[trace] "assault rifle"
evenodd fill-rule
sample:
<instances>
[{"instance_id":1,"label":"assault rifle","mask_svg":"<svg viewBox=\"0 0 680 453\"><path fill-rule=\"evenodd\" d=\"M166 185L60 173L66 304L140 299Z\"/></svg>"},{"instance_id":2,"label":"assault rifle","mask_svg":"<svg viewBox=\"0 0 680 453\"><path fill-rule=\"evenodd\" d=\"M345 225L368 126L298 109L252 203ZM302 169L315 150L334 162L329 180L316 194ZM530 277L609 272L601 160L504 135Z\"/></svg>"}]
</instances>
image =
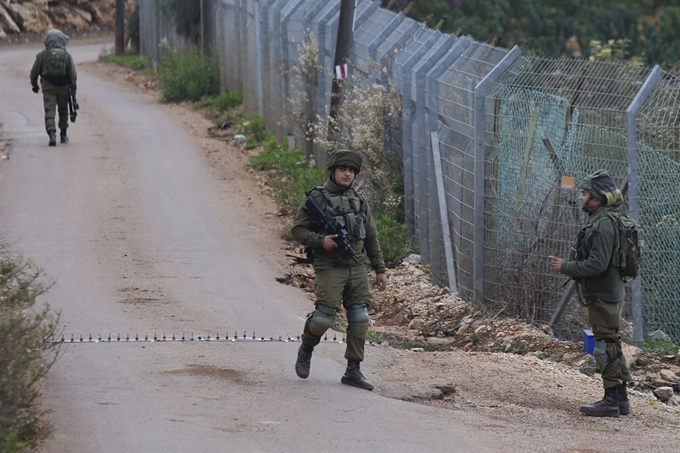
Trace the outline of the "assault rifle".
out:
<instances>
[{"instance_id":1,"label":"assault rifle","mask_svg":"<svg viewBox=\"0 0 680 453\"><path fill-rule=\"evenodd\" d=\"M329 234L338 236L334 240L341 250L341 256L334 265L339 265L343 258L347 257L351 258L357 263L359 262L356 257L356 253L347 239L348 233L345 227L344 222L340 223L329 217L313 197L309 196L305 203L305 210L314 224L320 231L325 229Z\"/></svg>"},{"instance_id":2,"label":"assault rifle","mask_svg":"<svg viewBox=\"0 0 680 453\"><path fill-rule=\"evenodd\" d=\"M69 102L68 104L69 112L71 123L75 123L77 118L77 112L79 109L79 105L77 101L76 97L70 89L69 92Z\"/></svg>"}]
</instances>

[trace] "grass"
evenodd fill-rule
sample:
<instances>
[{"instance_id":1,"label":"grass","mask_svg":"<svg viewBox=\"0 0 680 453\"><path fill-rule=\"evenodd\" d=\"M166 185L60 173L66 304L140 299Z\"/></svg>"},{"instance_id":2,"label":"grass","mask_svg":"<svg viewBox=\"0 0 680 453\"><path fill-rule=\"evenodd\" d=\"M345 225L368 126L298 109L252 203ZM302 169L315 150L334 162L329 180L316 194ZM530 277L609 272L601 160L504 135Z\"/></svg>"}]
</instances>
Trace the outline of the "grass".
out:
<instances>
[{"instance_id":1,"label":"grass","mask_svg":"<svg viewBox=\"0 0 680 453\"><path fill-rule=\"evenodd\" d=\"M269 184L273 189L273 195L278 204L284 209L290 212L295 212L304 199L306 191L314 186L323 183L323 170L311 167L302 150L277 144L274 138L269 138L264 147L258 154L251 156L249 166L254 170L267 173L270 177Z\"/></svg>"},{"instance_id":2,"label":"grass","mask_svg":"<svg viewBox=\"0 0 680 453\"><path fill-rule=\"evenodd\" d=\"M196 48L190 50L174 51L164 49L159 60L158 69L159 85L161 89L163 102L181 102L188 101L197 102L207 96L215 96L220 93L218 61L209 61Z\"/></svg>"},{"instance_id":3,"label":"grass","mask_svg":"<svg viewBox=\"0 0 680 453\"><path fill-rule=\"evenodd\" d=\"M215 96L203 99L197 102L198 107L214 109L217 113L223 113L241 106L243 101L241 92L237 91L229 91L227 92L222 92Z\"/></svg>"},{"instance_id":4,"label":"grass","mask_svg":"<svg viewBox=\"0 0 680 453\"><path fill-rule=\"evenodd\" d=\"M136 71L152 71L153 67L151 62L148 58L137 55L132 55L128 54L122 55L108 54L100 57L101 61L111 64L116 64L124 67L128 67Z\"/></svg>"},{"instance_id":5,"label":"grass","mask_svg":"<svg viewBox=\"0 0 680 453\"><path fill-rule=\"evenodd\" d=\"M666 341L662 340L658 341L648 340L643 343L642 349L646 352L650 353L654 353L660 356L672 355L676 355L680 349L677 345L670 341Z\"/></svg>"},{"instance_id":6,"label":"grass","mask_svg":"<svg viewBox=\"0 0 680 453\"><path fill-rule=\"evenodd\" d=\"M405 256L414 249L408 238L406 225L398 222L387 215L383 214L375 217L375 222L378 233L379 242L383 253L383 258L388 266L396 265Z\"/></svg>"}]
</instances>

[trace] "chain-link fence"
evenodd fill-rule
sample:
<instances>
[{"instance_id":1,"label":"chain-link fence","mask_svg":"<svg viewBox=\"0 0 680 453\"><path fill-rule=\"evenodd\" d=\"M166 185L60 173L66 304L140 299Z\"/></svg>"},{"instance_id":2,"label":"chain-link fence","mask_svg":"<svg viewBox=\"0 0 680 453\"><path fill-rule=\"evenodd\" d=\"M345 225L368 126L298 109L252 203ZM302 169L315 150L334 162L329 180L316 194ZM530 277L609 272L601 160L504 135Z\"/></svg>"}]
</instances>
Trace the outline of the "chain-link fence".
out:
<instances>
[{"instance_id":1,"label":"chain-link fence","mask_svg":"<svg viewBox=\"0 0 680 453\"><path fill-rule=\"evenodd\" d=\"M518 48L507 50L434 30L401 15L381 8L376 1L359 0L356 7L351 76L367 83L387 83L388 76L402 97L402 118L390 150L401 158L404 170L406 223L437 283L454 287L465 300L473 301L479 306L542 323L552 323L560 337L577 337L584 324L582 312L563 276L551 272L547 255L566 257L579 229L587 220L580 210L578 184L582 178L600 168L608 169L627 196L625 209L640 220L646 244L641 275L630 287L625 318L635 324L634 341L641 342L646 334L659 328L680 343L680 244L680 100L680 80L670 73L620 63L549 59L523 56ZM215 43L224 88L242 90L247 110L259 111L281 140L292 135L298 147L305 148L304 124L292 125L283 120L291 114L291 97L310 92L313 116L328 117L340 0L202 0L215 5L214 37L204 37ZM160 25L157 0L141 0L142 53L153 57L158 43L170 29ZM300 88L300 80L290 76L292 67L300 64L298 50L308 34L318 42L318 73ZM316 163L323 165L324 152L315 149Z\"/></svg>"}]
</instances>

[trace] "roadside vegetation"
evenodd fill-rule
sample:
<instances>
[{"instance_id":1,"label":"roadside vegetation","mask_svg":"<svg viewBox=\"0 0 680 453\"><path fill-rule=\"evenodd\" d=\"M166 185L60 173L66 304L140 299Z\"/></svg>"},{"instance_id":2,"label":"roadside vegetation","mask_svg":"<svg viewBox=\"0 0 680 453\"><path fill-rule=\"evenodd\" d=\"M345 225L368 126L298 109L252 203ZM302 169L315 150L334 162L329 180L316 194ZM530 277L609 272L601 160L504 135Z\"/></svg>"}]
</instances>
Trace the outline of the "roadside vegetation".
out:
<instances>
[{"instance_id":1,"label":"roadside vegetation","mask_svg":"<svg viewBox=\"0 0 680 453\"><path fill-rule=\"evenodd\" d=\"M39 401L43 378L59 356L59 343L48 341L56 336L59 317L46 305L41 308L37 306L36 299L47 291L47 287L41 282L42 272L31 263L19 257L10 256L5 246L0 245L0 453L18 453L32 451L41 445L53 430L46 418L46 412L40 408Z\"/></svg>"}]
</instances>

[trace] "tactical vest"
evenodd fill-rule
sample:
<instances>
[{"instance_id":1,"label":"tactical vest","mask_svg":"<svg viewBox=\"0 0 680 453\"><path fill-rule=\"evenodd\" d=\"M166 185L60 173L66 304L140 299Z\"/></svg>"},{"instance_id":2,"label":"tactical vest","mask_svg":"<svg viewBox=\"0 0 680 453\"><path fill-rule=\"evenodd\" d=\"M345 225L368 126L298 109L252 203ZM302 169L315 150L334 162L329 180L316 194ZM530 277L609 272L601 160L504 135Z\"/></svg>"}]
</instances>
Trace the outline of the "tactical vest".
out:
<instances>
[{"instance_id":1,"label":"tactical vest","mask_svg":"<svg viewBox=\"0 0 680 453\"><path fill-rule=\"evenodd\" d=\"M351 188L344 192L342 195L330 193L326 187L322 186L317 186L307 194L310 195L317 191L322 197L324 202L319 204L335 222L345 227L351 243L358 239L365 239L366 235L365 225L367 209L365 199L355 190Z\"/></svg>"}]
</instances>

